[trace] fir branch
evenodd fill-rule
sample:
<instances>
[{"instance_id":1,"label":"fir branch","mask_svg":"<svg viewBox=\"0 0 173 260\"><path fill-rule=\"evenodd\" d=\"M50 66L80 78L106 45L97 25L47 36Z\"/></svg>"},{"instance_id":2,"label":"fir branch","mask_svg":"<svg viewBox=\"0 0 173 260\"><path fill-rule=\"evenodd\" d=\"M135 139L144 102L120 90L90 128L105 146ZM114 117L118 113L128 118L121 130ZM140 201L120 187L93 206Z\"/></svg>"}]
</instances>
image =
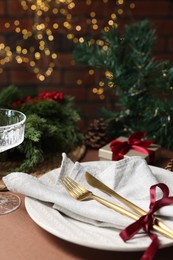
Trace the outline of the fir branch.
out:
<instances>
[{"instance_id":1,"label":"fir branch","mask_svg":"<svg viewBox=\"0 0 173 260\"><path fill-rule=\"evenodd\" d=\"M103 47L96 44L91 45L88 40L76 46L74 53L74 58L78 63L87 65L104 72L105 77L103 79L105 83L105 87L111 97L111 111L104 112L101 116L105 118L109 123L109 131L114 138L123 134L126 136L135 131L146 131L149 137L154 139L163 146L173 149L172 129L173 121L172 104L173 92L173 68L168 61L156 61L152 55L153 49L157 38L155 29L147 19L139 22L125 26L123 34L116 28L110 28L110 30L102 33ZM112 103L113 97L115 97Z\"/></svg>"},{"instance_id":2,"label":"fir branch","mask_svg":"<svg viewBox=\"0 0 173 260\"><path fill-rule=\"evenodd\" d=\"M30 171L48 157L46 155L55 153L70 152L78 146L82 144L84 139L83 133L81 132L76 123L80 118L74 103L74 98L70 96L65 96L57 92L52 92L42 93L38 96L34 97L28 97L21 99L20 95L16 95L14 100L14 93L19 94L18 89L13 86L3 90L0 94L0 100L4 105L6 107L19 110L25 114L26 114L25 137L22 144L4 153L3 157L7 159L14 154L22 159L21 165L17 170L24 171Z\"/></svg>"},{"instance_id":3,"label":"fir branch","mask_svg":"<svg viewBox=\"0 0 173 260\"><path fill-rule=\"evenodd\" d=\"M12 85L11 85L7 88L3 89L3 90L0 95L0 106L1 108L5 107L6 108L10 107L13 102L17 99L20 98L20 93L16 86Z\"/></svg>"}]
</instances>

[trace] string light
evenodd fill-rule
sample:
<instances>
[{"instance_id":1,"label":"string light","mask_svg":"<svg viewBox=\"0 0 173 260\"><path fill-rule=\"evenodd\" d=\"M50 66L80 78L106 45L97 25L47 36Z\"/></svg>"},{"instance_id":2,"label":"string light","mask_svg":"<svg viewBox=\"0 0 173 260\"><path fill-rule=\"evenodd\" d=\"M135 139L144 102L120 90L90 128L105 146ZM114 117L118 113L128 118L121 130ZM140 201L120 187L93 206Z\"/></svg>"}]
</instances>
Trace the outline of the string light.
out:
<instances>
[{"instance_id":1,"label":"string light","mask_svg":"<svg viewBox=\"0 0 173 260\"><path fill-rule=\"evenodd\" d=\"M0 45L0 67L2 68L6 63L10 62L14 60L19 64L26 63L32 70L35 74L38 80L43 81L48 77L50 77L58 61L58 56L55 50L56 48L54 47L55 35L60 28L67 31L72 29L71 21L72 19L71 11L75 6L75 2L72 0L53 0L55 1L47 0L21 0L21 6L28 16L33 18L33 23L31 26L27 26L27 28L23 28L23 24L18 20L16 20L12 23L7 22L3 25L7 29L11 27L17 35L19 40L16 43L15 49L11 51L10 47L3 44ZM57 16L58 14L64 21L62 25L59 22ZM76 31L80 31L80 26L76 27ZM0 72L4 72L1 68Z\"/></svg>"},{"instance_id":2,"label":"string light","mask_svg":"<svg viewBox=\"0 0 173 260\"><path fill-rule=\"evenodd\" d=\"M5 22L3 26L6 30L10 30L17 34L19 40L17 41L15 46L11 47L0 42L0 73L3 72L3 67L5 64L15 60L19 64L26 63L35 74L38 80L42 81L51 76L58 62L57 48L55 48L56 40L56 36L58 32L63 33L67 39L71 41L75 44L84 42L84 37L88 34L92 35L99 34L103 30L108 31L111 26L118 27L118 17L123 14L123 8L125 4L126 0L116 0L114 4L112 0L86 0L83 2L90 11L87 16L87 14L83 17L77 17L77 11L81 1L69 0L21 0L21 6L32 21L32 24L25 27L20 20L15 20L12 22ZM93 93L97 93L101 99L104 99L104 85L100 82L97 87L93 87ZM91 38L89 44L96 44L106 50L107 48L106 44L100 39L95 40L95 37ZM104 21L100 16L98 10L100 9L99 5L102 5L104 12ZM88 74L90 76L95 76L94 70L89 69ZM132 9L136 6L131 0L128 6ZM76 80L77 85L82 85L83 80L81 79ZM108 4L114 5L115 12ZM83 18L82 22L78 20Z\"/></svg>"}]
</instances>

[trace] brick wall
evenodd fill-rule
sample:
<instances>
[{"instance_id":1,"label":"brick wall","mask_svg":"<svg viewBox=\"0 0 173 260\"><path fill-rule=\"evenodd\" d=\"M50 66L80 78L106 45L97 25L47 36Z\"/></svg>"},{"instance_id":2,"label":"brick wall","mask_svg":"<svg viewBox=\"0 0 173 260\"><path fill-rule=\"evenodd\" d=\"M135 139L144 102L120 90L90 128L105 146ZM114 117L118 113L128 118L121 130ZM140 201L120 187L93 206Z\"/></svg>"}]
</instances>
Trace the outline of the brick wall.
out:
<instances>
[{"instance_id":1,"label":"brick wall","mask_svg":"<svg viewBox=\"0 0 173 260\"><path fill-rule=\"evenodd\" d=\"M136 19L141 19L148 18L152 22L156 29L157 35L157 40L155 48L155 52L156 58L161 59L167 59L173 62L173 44L172 46L173 40L173 1L171 0L160 0L156 1L152 0L142 0L144 1L139 0L136 4L136 8L134 9L133 13Z\"/></svg>"},{"instance_id":2,"label":"brick wall","mask_svg":"<svg viewBox=\"0 0 173 260\"><path fill-rule=\"evenodd\" d=\"M56 51L58 54L58 63L52 75L43 82L40 82L26 64L19 65L13 61L4 67L4 72L0 76L0 89L1 89L11 84L17 85L22 91L33 92L37 92L45 90L49 91L54 90L60 91L75 96L77 106L82 114L83 124L88 123L92 118L96 117L98 109L105 105L107 101L99 100L98 96L92 93L92 89L95 84L95 78L88 75L88 68L74 64L72 53L74 45L64 36L64 31L59 32L57 35L57 43L55 47ZM158 37L153 55L158 59L167 59L173 62L173 0L134 0L135 8L131 10L132 15L128 15L128 9L126 13L118 19L121 26L134 20L141 20L147 18L151 21L156 28L157 34ZM30 28L32 24L32 17L26 15L26 11L22 8L19 0L0 0L0 42L10 43L12 45L17 40L13 25L15 19L20 20L20 26L24 28ZM87 33L89 29L86 23L86 16L91 12L91 7L85 5L85 0L78 0L76 3L76 8L72 10L72 14L79 23L83 25L84 30L83 33ZM106 6L109 10L104 9L102 1L98 0L99 4L97 4L97 12L99 15L100 23L103 23L110 12L114 8L115 0L109 0L110 4ZM7 28L3 25L7 22L10 22L11 26ZM82 80L82 84L77 84L78 79ZM127 3L132 1L126 0Z\"/></svg>"}]
</instances>

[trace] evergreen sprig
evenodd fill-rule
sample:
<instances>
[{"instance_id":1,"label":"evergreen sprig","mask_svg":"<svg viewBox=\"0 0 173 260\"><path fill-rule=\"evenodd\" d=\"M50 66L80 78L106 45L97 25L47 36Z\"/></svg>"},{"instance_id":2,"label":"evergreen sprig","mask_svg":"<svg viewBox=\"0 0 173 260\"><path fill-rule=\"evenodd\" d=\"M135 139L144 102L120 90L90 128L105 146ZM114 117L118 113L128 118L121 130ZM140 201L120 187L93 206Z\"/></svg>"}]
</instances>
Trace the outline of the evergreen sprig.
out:
<instances>
[{"instance_id":1,"label":"evergreen sprig","mask_svg":"<svg viewBox=\"0 0 173 260\"><path fill-rule=\"evenodd\" d=\"M111 96L111 101L115 100L109 112L105 107L101 111L101 116L105 118L109 123L109 128L112 138L122 135L128 136L131 133L137 131L145 131L148 137L153 139L164 147L173 149L173 140L172 136L173 128L173 68L169 61L156 61L152 55L156 38L156 33L155 29L147 19L139 22L125 26L123 34L116 28L112 28L107 32L102 32L102 39L104 42L104 46L98 46L96 43L92 44L86 40L75 47L74 53L74 57L77 63L84 64L100 70L106 72L104 78L106 91L110 94L105 97Z\"/></svg>"},{"instance_id":2,"label":"evergreen sprig","mask_svg":"<svg viewBox=\"0 0 173 260\"><path fill-rule=\"evenodd\" d=\"M15 109L23 112L26 116L25 136L24 141L21 145L3 153L0 155L8 159L15 155L16 158L21 158L22 160L21 166L15 170L22 171L32 171L37 165L45 160L49 154L60 153L64 152L68 153L83 143L83 135L76 123L80 118L80 117L75 107L73 96L65 96L61 93L57 92L52 92L42 93L35 97L21 97L19 89L15 86L9 86L0 92L0 107Z\"/></svg>"}]
</instances>

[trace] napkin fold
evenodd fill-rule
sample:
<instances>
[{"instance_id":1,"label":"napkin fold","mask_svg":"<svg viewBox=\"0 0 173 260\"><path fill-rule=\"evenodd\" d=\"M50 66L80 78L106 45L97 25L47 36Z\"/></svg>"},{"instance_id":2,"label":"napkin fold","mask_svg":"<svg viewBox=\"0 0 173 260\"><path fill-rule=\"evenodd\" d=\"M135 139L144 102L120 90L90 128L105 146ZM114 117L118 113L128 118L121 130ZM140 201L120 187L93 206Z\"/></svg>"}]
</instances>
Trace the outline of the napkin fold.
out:
<instances>
[{"instance_id":1,"label":"napkin fold","mask_svg":"<svg viewBox=\"0 0 173 260\"><path fill-rule=\"evenodd\" d=\"M170 196L173 196L173 184L169 187L169 183L173 183L173 175L171 175L169 171L163 170L165 172L154 174L150 169L145 160L140 157L131 157L125 158L119 161L103 162L90 162L86 163L72 162L64 152L62 158L61 167L49 172L40 178L39 179L26 173L18 172L11 173L3 178L4 183L10 191L18 192L41 201L53 203L50 205L55 209L72 218L88 223L99 226L114 227L121 229L135 221L114 211L104 206L93 200L84 202L78 201L71 197L59 181L63 176L68 176L72 178L95 194L112 202L120 205L124 207L119 201L90 186L85 179L85 172L87 171L103 182L108 186L127 199L141 207L147 211L149 210L150 194L150 186L161 182L166 184L170 190ZM159 210L161 215L173 217L173 206L167 206ZM160 198L161 194L160 190L158 189L157 194L157 198Z\"/></svg>"}]
</instances>

